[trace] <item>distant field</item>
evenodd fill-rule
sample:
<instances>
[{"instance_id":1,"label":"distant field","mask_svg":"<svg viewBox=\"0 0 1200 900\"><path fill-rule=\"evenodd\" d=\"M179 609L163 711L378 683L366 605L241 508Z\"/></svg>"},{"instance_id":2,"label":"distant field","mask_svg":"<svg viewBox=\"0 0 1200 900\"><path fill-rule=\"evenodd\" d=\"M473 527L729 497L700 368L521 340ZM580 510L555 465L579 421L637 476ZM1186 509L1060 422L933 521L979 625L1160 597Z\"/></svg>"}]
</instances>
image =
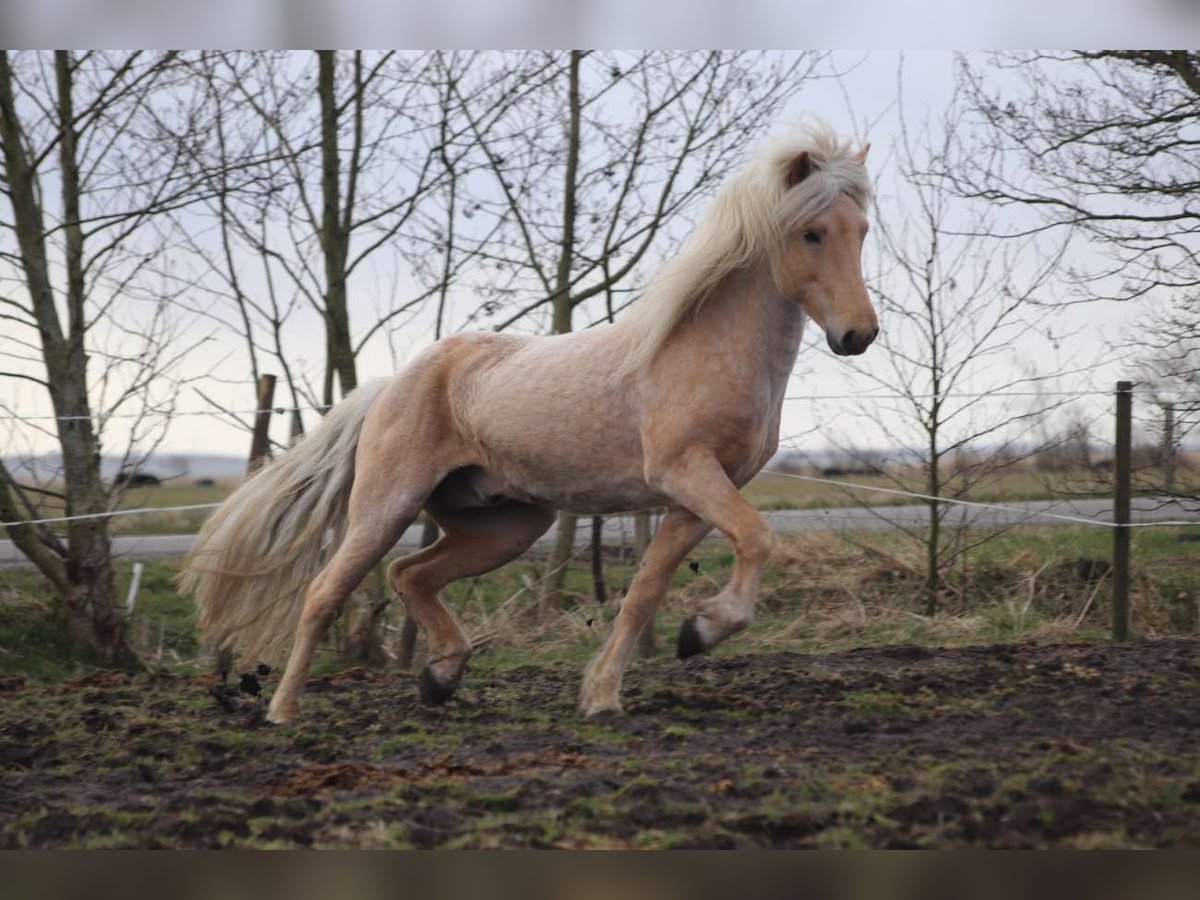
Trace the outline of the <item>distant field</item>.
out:
<instances>
[{"instance_id":1,"label":"distant field","mask_svg":"<svg viewBox=\"0 0 1200 900\"><path fill-rule=\"evenodd\" d=\"M845 485L815 483L774 473L759 474L742 492L760 509L805 509L897 505L919 502L903 496L856 489L853 484L924 493L926 486L918 472L889 476L867 475L840 476L832 479ZM1107 496L1111 490L1111 474L1084 471L1048 474L1025 470L1011 470L997 473L976 483L965 498L983 502L1007 502L1071 496ZM212 485L198 485L193 482L172 481L156 487L131 488L120 503L120 509L158 508L223 502L236 486L236 481L224 479ZM112 523L112 534L189 534L197 531L212 510L201 509L115 517ZM61 504L49 499L38 514L47 517L63 514ZM944 495L953 496L959 486L951 481ZM1196 479L1196 473L1184 471L1181 476Z\"/></svg>"},{"instance_id":2,"label":"distant field","mask_svg":"<svg viewBox=\"0 0 1200 900\"><path fill-rule=\"evenodd\" d=\"M223 501L236 487L235 482L219 482L213 485L200 485L169 482L160 486L130 488L118 505L119 509L157 508L216 503ZM212 510L198 509L113 517L110 530L114 534L191 534L196 532ZM37 512L40 519L64 515L64 509L60 501L48 498Z\"/></svg>"},{"instance_id":3,"label":"distant field","mask_svg":"<svg viewBox=\"0 0 1200 900\"><path fill-rule=\"evenodd\" d=\"M843 482L846 486L811 482L781 474L762 473L744 488L743 492L759 509L807 509L868 505L877 506L907 504L921 501L907 497L850 487L855 484L924 494L928 487L918 472L884 476L876 475L837 476L829 480ZM1051 475L1030 471L1010 470L979 480L966 495L966 499L982 502L1004 502L1055 498L1068 493L1073 496L1107 495L1109 486L1098 482L1096 473L1058 473ZM943 496L954 496L961 486L953 480L943 491Z\"/></svg>"}]
</instances>

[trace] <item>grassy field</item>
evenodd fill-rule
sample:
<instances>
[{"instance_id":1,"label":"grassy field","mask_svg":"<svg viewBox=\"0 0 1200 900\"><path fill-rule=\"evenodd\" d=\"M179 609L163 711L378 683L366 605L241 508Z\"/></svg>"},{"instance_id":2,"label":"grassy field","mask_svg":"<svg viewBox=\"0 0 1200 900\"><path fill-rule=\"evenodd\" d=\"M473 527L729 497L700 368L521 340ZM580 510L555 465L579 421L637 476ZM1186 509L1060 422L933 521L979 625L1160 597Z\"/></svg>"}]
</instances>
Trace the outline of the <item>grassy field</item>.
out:
<instances>
[{"instance_id":1,"label":"grassy field","mask_svg":"<svg viewBox=\"0 0 1200 900\"><path fill-rule=\"evenodd\" d=\"M867 505L880 506L920 503L912 498L868 490L855 489L852 485L925 493L928 487L920 473L914 471L883 475L834 476L828 480L842 482L845 486L810 482L776 473L761 473L744 488L743 493L760 509L803 509ZM1108 477L1089 472L1074 472L1050 474L1021 469L1006 469L980 479L963 498L981 502L1004 502L1059 498L1063 496L1108 496L1112 490ZM956 496L959 486L955 480L949 480L943 490L943 496Z\"/></svg>"},{"instance_id":2,"label":"grassy field","mask_svg":"<svg viewBox=\"0 0 1200 900\"><path fill-rule=\"evenodd\" d=\"M261 676L262 694L243 690L252 660L241 660L229 684L218 683L196 639L190 603L172 588L178 560L148 563L129 631L145 671L106 673L73 649L47 588L29 569L0 572L0 848L301 847L387 848L588 847L622 848L1185 847L1200 843L1200 715L1200 642L1196 642L1200 546L1161 529L1134 532L1133 643L1108 643L1107 532L1084 528L1012 530L977 549L948 581L938 616L922 616L918 548L887 532L788 535L777 539L753 626L708 656L681 663L672 658L674 633L691 603L718 590L730 574L731 554L725 540L709 540L675 575L668 602L655 622L660 653L632 664L624 693L627 717L585 722L575 709L581 669L606 634L617 603L595 604L586 572L572 570L560 609L539 621L533 611L542 562L535 557L453 586L444 596L478 647L457 699L435 710L419 704L413 673L360 666L341 651L348 628L369 597L359 596L319 657L301 722L268 728L262 714L278 673ZM613 560L606 573L611 595L619 598L633 574L630 564ZM387 635L394 640L400 615L393 609Z\"/></svg>"},{"instance_id":3,"label":"grassy field","mask_svg":"<svg viewBox=\"0 0 1200 900\"><path fill-rule=\"evenodd\" d=\"M218 684L196 642L189 603L173 592L174 560L149 564L130 630L147 670L130 674L99 671L72 650L44 585L28 570L0 572L0 848L306 847L377 848L603 847L622 848L1195 847L1200 841L1200 706L1200 643L1194 640L1200 583L1200 546L1161 529L1134 534L1133 643L1107 642L1108 590L1103 531L1067 528L1015 530L980 548L950 581L937 617L920 615L919 554L889 533L798 535L778 539L753 626L710 655L681 663L670 657L672 638L689 603L720 588L732 559L725 541L706 542L676 574L668 603L656 622L661 654L632 664L624 693L627 717L597 722L582 720L575 708L582 665L602 640L615 609L591 601L586 573L573 571L560 610L539 622L532 613L540 560L522 560L488 576L458 583L444 596L479 647L457 699L442 708L420 706L413 673L357 667L338 650L344 624L322 652L299 723L268 728L262 714L278 673L263 676L261 695L238 686L244 660L229 684ZM607 571L610 591L619 598L633 571L616 562Z\"/></svg>"}]
</instances>

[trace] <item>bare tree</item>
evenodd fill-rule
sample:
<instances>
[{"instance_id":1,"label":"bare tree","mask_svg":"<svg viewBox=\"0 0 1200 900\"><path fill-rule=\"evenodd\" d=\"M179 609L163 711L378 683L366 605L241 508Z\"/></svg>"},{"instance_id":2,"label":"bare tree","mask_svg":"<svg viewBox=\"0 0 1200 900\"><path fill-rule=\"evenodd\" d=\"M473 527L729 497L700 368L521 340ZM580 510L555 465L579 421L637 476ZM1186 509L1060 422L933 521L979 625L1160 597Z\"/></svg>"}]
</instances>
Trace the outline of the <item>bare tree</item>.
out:
<instances>
[{"instance_id":1,"label":"bare tree","mask_svg":"<svg viewBox=\"0 0 1200 900\"><path fill-rule=\"evenodd\" d=\"M462 221L459 187L474 167L475 129L487 133L487 120L467 126L457 108L471 89L459 85L488 59L477 54L338 54L323 50L314 57L295 54L217 53L199 55L193 67L204 92L211 125L206 141L195 148L197 159L218 161L255 152L261 160L252 177L230 181L222 164L211 166L212 185L205 218L216 219L217 229L195 229L194 217L178 217L178 233L198 264L194 287L206 313L239 336L246 350L252 386L264 357L283 372L295 406L327 407L359 382L359 359L368 346L386 339L395 366L399 364L395 330L433 306L433 339L446 332L450 294L461 271L487 246L494 222L481 231ZM379 571L371 580L367 608L349 638L350 653L380 659L379 626L389 601ZM310 383L297 348L314 311L324 327L324 366L319 390ZM292 437L304 431L299 413L293 416ZM494 71L479 78L486 86Z\"/></svg>"},{"instance_id":2,"label":"bare tree","mask_svg":"<svg viewBox=\"0 0 1200 900\"><path fill-rule=\"evenodd\" d=\"M928 176L933 167L952 170L975 151L960 143L960 108L953 102L938 120L911 132L900 103L901 135L894 149L892 188L876 200L875 222L877 269L870 286L879 303L884 350L861 374L876 389L901 395L896 401L868 409L873 422L885 434L895 456L882 464L859 454L859 460L902 489L911 489L912 466L918 467L930 517L928 529L901 528L923 546L925 561L922 592L926 614L935 614L948 570L968 551L992 535L972 536L967 530L971 517L941 500L967 498L981 483L1021 458L1011 448L1034 437L1046 413L1062 401L1030 405L1021 399L993 396L1002 391L1031 392L1042 379L1017 360L1012 347L1025 340L1043 342L1054 317L1050 292L1067 242L1036 244L1031 238L1018 243L991 237L987 212L978 205L957 203L944 179Z\"/></svg>"},{"instance_id":3,"label":"bare tree","mask_svg":"<svg viewBox=\"0 0 1200 900\"><path fill-rule=\"evenodd\" d=\"M1080 299L1105 298L1130 299L1160 288L1185 289L1200 287L1199 209L1191 202L1200 188L1199 138L1195 132L1200 120L1200 53L1193 51L1074 51L1058 53L1014 53L994 55L993 66L1011 76L1002 80L985 78L985 69L962 60L959 80L982 127L981 140L993 149L964 161L957 171L947 173L958 193L1003 206L1018 206L1037 212L1037 221L1018 231L1029 233L1064 227L1082 230L1103 248L1093 266L1078 266L1072 273L1083 292Z\"/></svg>"},{"instance_id":4,"label":"bare tree","mask_svg":"<svg viewBox=\"0 0 1200 900\"><path fill-rule=\"evenodd\" d=\"M458 159L436 137L445 127L443 73L434 55L320 51L312 57L289 53L225 53L205 55L198 66L210 97L215 127L200 152L214 158L255 148L266 160L254 181L244 183L238 192L215 191L211 211L221 223L222 246L206 253L207 268L217 273L218 290L234 301L238 313L229 321L253 347L255 327L278 332L281 314L298 303L319 315L325 331L324 365L315 405L328 406L358 385L358 359L365 347L436 294L437 286L421 285L408 296L380 296L379 282L396 283L408 274L397 245ZM259 297L236 280L248 259L262 268L254 283ZM376 294L376 309L354 299L355 292ZM303 375L296 376L296 394L307 391ZM272 351L282 362L287 356L277 344ZM257 302L253 317L245 310Z\"/></svg>"},{"instance_id":5,"label":"bare tree","mask_svg":"<svg viewBox=\"0 0 1200 900\"><path fill-rule=\"evenodd\" d=\"M1068 229L1087 235L1095 250L1092 261L1072 267L1076 303L1097 299L1130 300L1142 298L1151 305L1136 331L1113 349L1127 353L1166 402L1176 403L1176 440L1195 428L1198 412L1195 374L1200 367L1200 335L1196 327L1200 279L1200 210L1194 202L1200 183L1200 52L1190 50L1107 50L995 54L990 67L962 62L959 76L993 152L981 155L952 176L957 193L1021 209L1032 224L1010 227L1010 233ZM1010 76L1002 81L986 77L991 69Z\"/></svg>"},{"instance_id":6,"label":"bare tree","mask_svg":"<svg viewBox=\"0 0 1200 900\"><path fill-rule=\"evenodd\" d=\"M121 485L104 483L101 468L105 423L121 410L135 409L123 461L128 464L160 438L179 386L170 374L191 345L182 338L172 290L152 275L150 265L167 247L157 217L194 202L201 179L180 147L195 137L195 100L181 83L178 61L174 54L57 53L0 54L0 134L4 190L9 216L0 221L0 264L3 268L3 355L13 368L0 374L44 391L57 418L45 434L56 441L61 451L61 484L21 484L8 468L0 464L0 516L9 521L37 518L48 499L72 518L61 531L45 525L10 525L7 529L15 544L54 586L75 639L111 663L128 659L124 620L117 608L115 577L106 515L119 498ZM169 135L175 152L159 153L163 135Z\"/></svg>"}]
</instances>

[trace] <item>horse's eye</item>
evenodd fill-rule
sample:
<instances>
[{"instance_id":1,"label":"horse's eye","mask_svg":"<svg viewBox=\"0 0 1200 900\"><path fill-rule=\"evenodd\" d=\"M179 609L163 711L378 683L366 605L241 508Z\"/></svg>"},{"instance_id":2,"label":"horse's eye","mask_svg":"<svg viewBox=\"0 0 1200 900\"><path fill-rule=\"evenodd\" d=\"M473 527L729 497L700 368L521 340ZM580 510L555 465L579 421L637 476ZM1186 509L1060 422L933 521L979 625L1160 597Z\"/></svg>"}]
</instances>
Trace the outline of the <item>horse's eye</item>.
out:
<instances>
[{"instance_id":1,"label":"horse's eye","mask_svg":"<svg viewBox=\"0 0 1200 900\"><path fill-rule=\"evenodd\" d=\"M821 236L816 230L808 230L803 233L803 237L806 242L812 244L819 244L821 241Z\"/></svg>"}]
</instances>

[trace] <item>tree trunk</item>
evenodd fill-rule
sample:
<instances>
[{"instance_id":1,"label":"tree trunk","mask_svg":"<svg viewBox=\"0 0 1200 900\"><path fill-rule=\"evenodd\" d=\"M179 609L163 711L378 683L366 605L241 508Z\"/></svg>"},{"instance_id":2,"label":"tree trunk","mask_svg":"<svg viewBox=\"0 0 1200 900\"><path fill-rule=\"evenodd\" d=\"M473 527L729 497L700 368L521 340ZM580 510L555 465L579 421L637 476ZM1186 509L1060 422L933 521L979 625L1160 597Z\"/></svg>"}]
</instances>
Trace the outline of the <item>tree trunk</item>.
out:
<instances>
[{"instance_id":1,"label":"tree trunk","mask_svg":"<svg viewBox=\"0 0 1200 900\"><path fill-rule=\"evenodd\" d=\"M572 329L573 299L570 295L570 276L573 259L577 194L577 173L580 150L581 111L579 69L583 54L579 51L570 51L567 138L563 212L560 252L557 266L555 290L552 300L552 327L555 334L569 333ZM570 559L573 554L577 517L561 511L557 521L557 533L539 595L539 614L544 617L560 604Z\"/></svg>"},{"instance_id":2,"label":"tree trunk","mask_svg":"<svg viewBox=\"0 0 1200 900\"><path fill-rule=\"evenodd\" d=\"M326 277L326 285L324 303L327 334L327 370L331 375L336 373L343 397L357 387L356 361L352 344L347 304L346 269L349 246L349 216L345 214L353 203L353 197L347 197L347 211L342 209L338 139L338 108L336 94L336 51L319 51L318 91L321 111L322 194L323 201L321 239ZM331 395L326 403L334 402ZM328 391L332 394L330 380Z\"/></svg>"},{"instance_id":3,"label":"tree trunk","mask_svg":"<svg viewBox=\"0 0 1200 900\"><path fill-rule=\"evenodd\" d=\"M608 600L606 586L604 581L603 560L603 518L599 516L593 516L591 522L591 570L593 585L593 595L596 603L602 604Z\"/></svg>"},{"instance_id":4,"label":"tree trunk","mask_svg":"<svg viewBox=\"0 0 1200 900\"><path fill-rule=\"evenodd\" d=\"M411 671L415 655L418 636L418 626L414 618L406 614L403 621L397 653L397 668L403 671Z\"/></svg>"},{"instance_id":5,"label":"tree trunk","mask_svg":"<svg viewBox=\"0 0 1200 900\"><path fill-rule=\"evenodd\" d=\"M932 617L936 614L938 607L938 601L941 585L940 560L940 504L935 501L929 501L931 521L929 534L926 544L926 575L923 591L925 599L925 614Z\"/></svg>"},{"instance_id":6,"label":"tree trunk","mask_svg":"<svg viewBox=\"0 0 1200 900\"><path fill-rule=\"evenodd\" d=\"M932 617L937 613L942 580L940 561L940 547L941 531L940 526L941 504L935 500L928 501L930 516L930 525L926 545L926 575L924 587L925 605L925 614ZM927 482L927 494L931 497L940 497L941 485L939 466L940 462L939 435L939 402L935 399L928 432L930 458ZM940 390L940 383L935 379L935 391Z\"/></svg>"},{"instance_id":7,"label":"tree trunk","mask_svg":"<svg viewBox=\"0 0 1200 900\"><path fill-rule=\"evenodd\" d=\"M392 599L386 585L385 564L381 562L372 568L366 577L360 590L364 590L368 595L362 605L366 607L348 637L343 656L349 661L377 667L383 666L386 662L381 633L383 618Z\"/></svg>"},{"instance_id":8,"label":"tree trunk","mask_svg":"<svg viewBox=\"0 0 1200 900\"><path fill-rule=\"evenodd\" d=\"M651 513L646 509L635 514L635 553L638 566L640 566L652 538L651 527ZM656 620L656 614L651 614L638 639L638 653L643 658L650 658L656 655L658 651L655 626Z\"/></svg>"},{"instance_id":9,"label":"tree trunk","mask_svg":"<svg viewBox=\"0 0 1200 900\"><path fill-rule=\"evenodd\" d=\"M554 611L562 608L564 591L567 572L574 548L577 522L577 516L563 512L558 515L556 536L547 565L546 574L542 581L539 605L540 615L544 618Z\"/></svg>"},{"instance_id":10,"label":"tree trunk","mask_svg":"<svg viewBox=\"0 0 1200 900\"><path fill-rule=\"evenodd\" d=\"M47 387L58 422L67 516L106 513L109 499L100 474L100 449L93 425L88 394L83 234L80 224L80 187L72 90L72 68L68 51L55 53L64 263L67 284L62 306L68 316L65 336L50 277L37 172L29 159L14 101L12 73L7 53L0 52L0 142L3 146L4 172L24 277L39 332ZM68 521L66 547L54 540L60 563L51 562L49 553L26 553L56 588L75 641L92 648L106 664L127 664L136 661L125 641L125 620L118 610L107 518ZM11 535L21 545L17 528Z\"/></svg>"}]
</instances>

